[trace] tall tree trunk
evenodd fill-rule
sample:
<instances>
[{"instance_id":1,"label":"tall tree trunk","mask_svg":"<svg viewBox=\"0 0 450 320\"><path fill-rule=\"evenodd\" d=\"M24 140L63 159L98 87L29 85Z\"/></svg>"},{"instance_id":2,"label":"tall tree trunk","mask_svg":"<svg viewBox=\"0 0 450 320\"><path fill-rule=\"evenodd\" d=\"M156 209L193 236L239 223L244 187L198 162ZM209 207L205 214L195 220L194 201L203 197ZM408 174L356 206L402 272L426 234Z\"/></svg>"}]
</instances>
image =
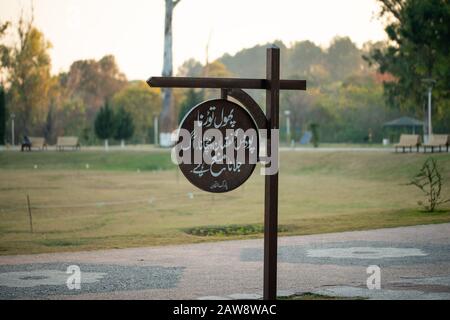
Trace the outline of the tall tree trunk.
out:
<instances>
[{"instance_id":1,"label":"tall tree trunk","mask_svg":"<svg viewBox=\"0 0 450 320\"><path fill-rule=\"evenodd\" d=\"M160 118L160 146L167 147L171 145L170 137L171 133L176 127L174 105L173 97L171 88L165 88L162 90L163 98L163 106ZM173 47L172 24L173 10L180 0L165 0L165 12L164 57L162 76L169 77L173 75Z\"/></svg>"}]
</instances>

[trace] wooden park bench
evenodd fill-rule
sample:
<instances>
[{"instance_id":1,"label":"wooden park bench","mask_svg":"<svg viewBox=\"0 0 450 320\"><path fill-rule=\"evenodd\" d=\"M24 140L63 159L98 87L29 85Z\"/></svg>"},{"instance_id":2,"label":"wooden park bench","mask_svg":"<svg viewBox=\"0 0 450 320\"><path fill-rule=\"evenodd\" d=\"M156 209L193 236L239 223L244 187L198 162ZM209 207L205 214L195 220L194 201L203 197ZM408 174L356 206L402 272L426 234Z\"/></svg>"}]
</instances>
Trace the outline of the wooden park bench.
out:
<instances>
[{"instance_id":1,"label":"wooden park bench","mask_svg":"<svg viewBox=\"0 0 450 320\"><path fill-rule=\"evenodd\" d=\"M396 153L398 148L402 148L404 153L405 152L405 148L409 148L411 153L413 147L417 148L417 152L419 152L419 148L421 144L420 136L419 135L415 135L401 134L399 143L394 145Z\"/></svg>"},{"instance_id":2,"label":"wooden park bench","mask_svg":"<svg viewBox=\"0 0 450 320\"><path fill-rule=\"evenodd\" d=\"M25 151L26 150L31 151L33 147L34 148L41 150L45 150L43 149L48 147L45 141L45 138L39 137L27 137L28 141L25 141L25 137L24 140L21 144L21 151Z\"/></svg>"},{"instance_id":3,"label":"wooden park bench","mask_svg":"<svg viewBox=\"0 0 450 320\"><path fill-rule=\"evenodd\" d=\"M78 137L58 137L56 147L58 151L64 150L65 147L72 148L76 150L81 148L80 144L78 140Z\"/></svg>"},{"instance_id":4,"label":"wooden park bench","mask_svg":"<svg viewBox=\"0 0 450 320\"><path fill-rule=\"evenodd\" d=\"M48 149L47 148L47 144L45 140L45 138L41 137L29 137L29 139L31 142L31 148L36 148L40 150Z\"/></svg>"},{"instance_id":5,"label":"wooden park bench","mask_svg":"<svg viewBox=\"0 0 450 320\"><path fill-rule=\"evenodd\" d=\"M425 154L427 148L431 148L431 151L434 152L434 148L439 148L439 152L441 152L441 147L446 147L446 150L448 153L449 149L450 139L450 135L442 134L439 134L435 135L431 135L429 142L423 145L424 151Z\"/></svg>"}]
</instances>

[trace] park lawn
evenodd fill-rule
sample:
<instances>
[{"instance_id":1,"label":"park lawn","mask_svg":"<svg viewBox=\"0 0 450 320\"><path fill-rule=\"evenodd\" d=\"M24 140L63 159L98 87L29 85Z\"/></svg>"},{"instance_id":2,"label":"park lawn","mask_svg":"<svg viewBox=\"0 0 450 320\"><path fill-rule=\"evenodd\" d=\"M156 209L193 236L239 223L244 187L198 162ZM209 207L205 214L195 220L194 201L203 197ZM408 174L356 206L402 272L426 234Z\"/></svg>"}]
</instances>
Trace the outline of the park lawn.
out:
<instances>
[{"instance_id":1,"label":"park lawn","mask_svg":"<svg viewBox=\"0 0 450 320\"><path fill-rule=\"evenodd\" d=\"M12 152L0 152L0 170L34 169L35 164L39 170L84 170L88 164L90 170L125 171L135 171L139 170L146 171L154 171L175 169L171 161L169 152L166 150L158 150L145 152L133 151L113 151L109 152L95 151L87 151L77 152L69 151L65 152L45 151L38 151L30 153Z\"/></svg>"},{"instance_id":2,"label":"park lawn","mask_svg":"<svg viewBox=\"0 0 450 320\"><path fill-rule=\"evenodd\" d=\"M209 194L192 187L170 161L170 153L166 151L138 152L48 152L27 153L0 152L0 255L120 248L214 241L229 239L246 239L262 237L261 232L252 233L245 230L261 230L250 226L261 226L263 222L263 209L264 179L257 170L244 186L227 194ZM430 155L416 154L396 154L385 152L308 152L286 151L281 153L279 220L282 235L298 235L450 222L450 206L434 213L422 212L416 202L424 199L419 190L406 184ZM450 154L434 154L447 182L442 193L450 198ZM185 231L191 229L207 229L212 226L221 232L207 236L194 235ZM26 195L30 197L34 233L30 232ZM226 232L229 225L235 225L237 232L230 234Z\"/></svg>"}]
</instances>

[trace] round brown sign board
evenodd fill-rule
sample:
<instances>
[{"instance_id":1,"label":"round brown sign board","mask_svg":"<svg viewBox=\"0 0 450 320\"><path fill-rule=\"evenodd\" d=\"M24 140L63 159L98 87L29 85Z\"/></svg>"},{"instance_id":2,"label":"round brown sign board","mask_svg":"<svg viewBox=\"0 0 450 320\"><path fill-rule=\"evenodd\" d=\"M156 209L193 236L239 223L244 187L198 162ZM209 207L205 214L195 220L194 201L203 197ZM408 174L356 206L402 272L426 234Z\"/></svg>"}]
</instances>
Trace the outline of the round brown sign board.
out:
<instances>
[{"instance_id":1,"label":"round brown sign board","mask_svg":"<svg viewBox=\"0 0 450 320\"><path fill-rule=\"evenodd\" d=\"M192 109L181 122L178 145L185 145L180 150L179 154L191 159L178 165L184 175L193 185L207 192L220 193L228 192L237 188L245 182L251 175L256 166L258 150L258 133L256 124L247 111L236 103L223 99L216 99L203 102ZM181 130L185 131L185 139L182 138Z\"/></svg>"}]
</instances>

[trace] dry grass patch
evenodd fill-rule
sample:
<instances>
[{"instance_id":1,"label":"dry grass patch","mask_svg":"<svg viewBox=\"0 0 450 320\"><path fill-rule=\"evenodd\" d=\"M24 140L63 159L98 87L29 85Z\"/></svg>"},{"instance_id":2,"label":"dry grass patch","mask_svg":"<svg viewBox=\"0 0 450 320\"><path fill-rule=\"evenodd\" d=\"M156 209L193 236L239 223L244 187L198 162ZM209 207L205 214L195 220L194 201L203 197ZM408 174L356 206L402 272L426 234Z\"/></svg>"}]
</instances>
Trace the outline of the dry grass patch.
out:
<instances>
[{"instance_id":1,"label":"dry grass patch","mask_svg":"<svg viewBox=\"0 0 450 320\"><path fill-rule=\"evenodd\" d=\"M97 164L93 152L85 154L98 170L49 168L45 169L21 169L20 155L14 154L14 161L19 161L14 169L11 163L7 169L0 167L0 254L34 253L159 245L232 239L248 239L262 236L261 229L227 232L214 232L206 237L184 233L188 229L197 230L214 226L220 231L232 225L245 226L263 225L264 178L258 174L259 169L244 186L230 193L213 195L199 191L192 186L175 170L138 171L117 168L131 168L125 159L128 153L112 154L106 167L102 166L104 153ZM351 152L313 153L283 152L281 162L279 206L279 224L287 228L280 230L282 235L294 235L369 229L421 224L450 222L450 213L448 208L430 215L418 210L416 204L421 195L419 191L405 185L426 158L422 155L398 155L386 153L355 153ZM162 156L158 153L153 160L152 154L139 155L135 152L128 155L133 166L146 166L138 161L154 162ZM444 176L450 183L450 155L438 155L438 161L444 168ZM27 193L31 199L34 233L30 234L26 199ZM37 155L41 161L53 156L51 152ZM77 163L84 163L82 152L77 154ZM444 192L449 192L448 183ZM22 156L29 161L28 154Z\"/></svg>"}]
</instances>

